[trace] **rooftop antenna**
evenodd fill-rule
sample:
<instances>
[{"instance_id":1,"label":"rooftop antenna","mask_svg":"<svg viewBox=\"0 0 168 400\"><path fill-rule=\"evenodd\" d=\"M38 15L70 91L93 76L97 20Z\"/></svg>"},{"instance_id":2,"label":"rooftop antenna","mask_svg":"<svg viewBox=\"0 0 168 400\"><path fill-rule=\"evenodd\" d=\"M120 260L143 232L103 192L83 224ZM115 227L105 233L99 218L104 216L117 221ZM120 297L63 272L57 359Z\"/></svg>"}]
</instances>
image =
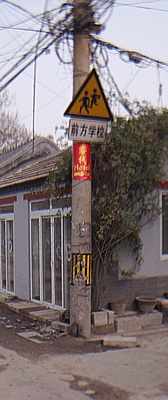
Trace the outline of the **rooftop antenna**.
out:
<instances>
[{"instance_id":1,"label":"rooftop antenna","mask_svg":"<svg viewBox=\"0 0 168 400\"><path fill-rule=\"evenodd\" d=\"M32 129L33 133L33 145L32 152L34 152L34 148L35 130L35 117L36 99L36 84L37 66L37 56L38 48L41 36L43 26L46 12L47 10L48 4L48 0L46 0L45 3L44 9L43 16L41 24L41 27L39 33L37 42L35 51L34 64L34 69L33 86L33 125Z\"/></svg>"},{"instance_id":2,"label":"rooftop antenna","mask_svg":"<svg viewBox=\"0 0 168 400\"><path fill-rule=\"evenodd\" d=\"M163 86L161 82L160 73L160 66L158 61L157 65L158 77L159 83L159 87L158 92L159 90L158 105L158 110L160 107L161 112L163 109Z\"/></svg>"}]
</instances>

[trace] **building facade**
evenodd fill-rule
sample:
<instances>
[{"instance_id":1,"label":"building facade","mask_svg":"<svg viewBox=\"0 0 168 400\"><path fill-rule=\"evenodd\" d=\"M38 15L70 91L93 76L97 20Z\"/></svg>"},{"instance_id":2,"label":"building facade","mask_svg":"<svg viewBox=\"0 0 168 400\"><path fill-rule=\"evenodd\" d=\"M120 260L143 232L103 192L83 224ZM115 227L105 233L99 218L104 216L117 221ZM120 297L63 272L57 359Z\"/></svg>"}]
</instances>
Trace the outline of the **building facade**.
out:
<instances>
[{"instance_id":1,"label":"building facade","mask_svg":"<svg viewBox=\"0 0 168 400\"><path fill-rule=\"evenodd\" d=\"M71 238L71 193L57 194L53 197L42 189L49 172L58 167L60 151L53 143L43 138L36 138L34 143L30 142L19 148L1 155L0 160L0 283L0 289L24 299L30 300L53 307L68 308L70 299ZM147 224L142 230L141 235L143 244L142 253L142 262L140 270L130 278L126 276L122 276L109 267L106 285L101 306L106 307L112 299L127 299L128 308L134 308L136 296L141 295L156 297L161 296L168 291L168 183L161 184L159 193L160 205L163 212L152 222ZM120 269L128 270L133 266L134 260L133 255L126 246L121 246L118 252L118 261Z\"/></svg>"},{"instance_id":2,"label":"building facade","mask_svg":"<svg viewBox=\"0 0 168 400\"><path fill-rule=\"evenodd\" d=\"M54 169L59 161L59 150L54 144L43 138L37 138L34 143L29 143L9 153L2 155L0 162L3 167L3 171L0 177L0 285L1 289L22 298L35 301L53 306L66 308L69 303L69 293L71 250L71 194L58 195L51 199L50 195L40 190L49 172Z\"/></svg>"}]
</instances>

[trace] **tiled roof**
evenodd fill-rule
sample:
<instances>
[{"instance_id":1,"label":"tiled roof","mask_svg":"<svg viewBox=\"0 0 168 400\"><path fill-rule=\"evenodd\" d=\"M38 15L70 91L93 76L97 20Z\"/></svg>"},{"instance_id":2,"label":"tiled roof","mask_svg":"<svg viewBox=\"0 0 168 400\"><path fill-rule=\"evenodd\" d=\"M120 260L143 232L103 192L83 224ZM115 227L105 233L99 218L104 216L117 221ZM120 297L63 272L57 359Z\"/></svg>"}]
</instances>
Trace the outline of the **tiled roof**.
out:
<instances>
[{"instance_id":1,"label":"tiled roof","mask_svg":"<svg viewBox=\"0 0 168 400\"><path fill-rule=\"evenodd\" d=\"M45 138L41 137L37 137L34 141L32 140L13 150L9 151L10 152L0 154L0 176L8 173L10 174L12 170L15 171L22 165L22 166L26 166L35 162L43 157L45 157L49 155L58 153L59 151L58 147L52 142Z\"/></svg>"},{"instance_id":2,"label":"tiled roof","mask_svg":"<svg viewBox=\"0 0 168 400\"><path fill-rule=\"evenodd\" d=\"M51 143L51 147L49 141L43 138L39 140L37 137L36 144L36 151L32 152L31 148L24 147L23 152L19 151L22 149L18 149L18 151L14 150L14 155L11 151L7 156L5 161L4 154L2 158L0 156L0 189L8 188L11 186L19 185L25 183L31 182L48 176L49 172L55 170L60 158L62 151L58 150L57 146Z\"/></svg>"},{"instance_id":3,"label":"tiled roof","mask_svg":"<svg viewBox=\"0 0 168 400\"><path fill-rule=\"evenodd\" d=\"M37 179L46 177L49 173L49 171L56 169L56 166L59 161L60 153L59 153L55 155L48 156L31 165L29 165L25 167L20 168L16 171L6 175L0 177L0 188L2 188L13 185L20 184L24 182L32 181Z\"/></svg>"}]
</instances>

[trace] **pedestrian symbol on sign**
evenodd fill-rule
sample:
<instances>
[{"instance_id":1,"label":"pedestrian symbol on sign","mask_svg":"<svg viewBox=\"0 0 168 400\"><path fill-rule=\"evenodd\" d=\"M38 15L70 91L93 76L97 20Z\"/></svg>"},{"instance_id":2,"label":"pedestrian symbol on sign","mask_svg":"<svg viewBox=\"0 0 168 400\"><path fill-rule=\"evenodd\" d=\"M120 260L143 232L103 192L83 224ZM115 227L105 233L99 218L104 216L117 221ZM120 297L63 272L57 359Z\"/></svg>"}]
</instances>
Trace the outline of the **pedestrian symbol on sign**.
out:
<instances>
[{"instance_id":1,"label":"pedestrian symbol on sign","mask_svg":"<svg viewBox=\"0 0 168 400\"><path fill-rule=\"evenodd\" d=\"M94 88L93 93L91 96L92 100L91 101L91 109L93 106L94 105L98 106L98 102L97 104L98 99L100 99L100 95L98 94L97 93L97 89L95 89Z\"/></svg>"},{"instance_id":2,"label":"pedestrian symbol on sign","mask_svg":"<svg viewBox=\"0 0 168 400\"><path fill-rule=\"evenodd\" d=\"M85 91L84 97L79 100L80 103L82 100L82 104L80 108L80 115L81 113L83 108L85 108L85 109L89 115L90 100L88 95L88 91Z\"/></svg>"},{"instance_id":3,"label":"pedestrian symbol on sign","mask_svg":"<svg viewBox=\"0 0 168 400\"><path fill-rule=\"evenodd\" d=\"M94 88L93 93L89 96L88 90L84 92L84 96L80 99L79 98L79 103L82 102L79 112L82 113L82 109L84 108L89 115L90 113L90 108L92 109L94 105L97 106L98 106L98 100L100 99L100 95L98 93L97 95L97 90L98 89Z\"/></svg>"}]
</instances>

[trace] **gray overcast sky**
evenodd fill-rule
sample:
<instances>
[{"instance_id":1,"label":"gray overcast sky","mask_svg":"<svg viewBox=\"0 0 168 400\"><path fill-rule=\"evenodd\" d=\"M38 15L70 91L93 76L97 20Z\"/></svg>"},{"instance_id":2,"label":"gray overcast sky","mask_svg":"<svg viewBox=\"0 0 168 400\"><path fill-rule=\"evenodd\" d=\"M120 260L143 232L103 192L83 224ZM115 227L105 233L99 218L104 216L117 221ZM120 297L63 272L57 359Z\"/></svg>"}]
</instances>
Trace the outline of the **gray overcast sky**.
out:
<instances>
[{"instance_id":1,"label":"gray overcast sky","mask_svg":"<svg viewBox=\"0 0 168 400\"><path fill-rule=\"evenodd\" d=\"M105 24L105 28L101 34L101 38L116 45L120 48L139 52L157 60L168 62L167 46L168 30L168 0L116 0L115 5L102 18L101 22ZM36 111L35 124L35 131L42 135L54 134L55 126L59 126L66 120L62 115L72 99L72 66L63 64L57 57L53 45L50 52L39 57L37 61ZM110 71L122 95L126 95L131 101L135 99L142 101L144 99L149 101L154 105L168 107L168 67L161 68L146 61L142 68L138 68L134 63L128 61L127 55L112 50L108 54ZM14 24L22 22L25 18L24 14L18 9L10 8L1 0L0 5L0 74L1 77L8 67L14 63L13 54L17 57L17 52L29 38L29 34L22 31L4 29ZM32 131L33 65L28 68L8 86L8 92L16 98L10 111L18 110L20 120ZM38 14L44 11L45 0L13 0L14 5L20 5L33 14ZM59 7L64 2L61 0L48 0L48 9ZM123 114L122 106L113 102L112 111L116 114ZM163 95L159 98L159 83L163 84ZM101 82L106 94L107 85L102 76ZM66 46L63 50L64 59L68 59ZM29 22L29 28L35 27L34 20ZM30 42L25 46L25 50L30 48ZM40 30L40 23L36 22L36 27ZM103 73L107 78L107 73L104 68ZM37 32L34 40L39 38Z\"/></svg>"}]
</instances>

